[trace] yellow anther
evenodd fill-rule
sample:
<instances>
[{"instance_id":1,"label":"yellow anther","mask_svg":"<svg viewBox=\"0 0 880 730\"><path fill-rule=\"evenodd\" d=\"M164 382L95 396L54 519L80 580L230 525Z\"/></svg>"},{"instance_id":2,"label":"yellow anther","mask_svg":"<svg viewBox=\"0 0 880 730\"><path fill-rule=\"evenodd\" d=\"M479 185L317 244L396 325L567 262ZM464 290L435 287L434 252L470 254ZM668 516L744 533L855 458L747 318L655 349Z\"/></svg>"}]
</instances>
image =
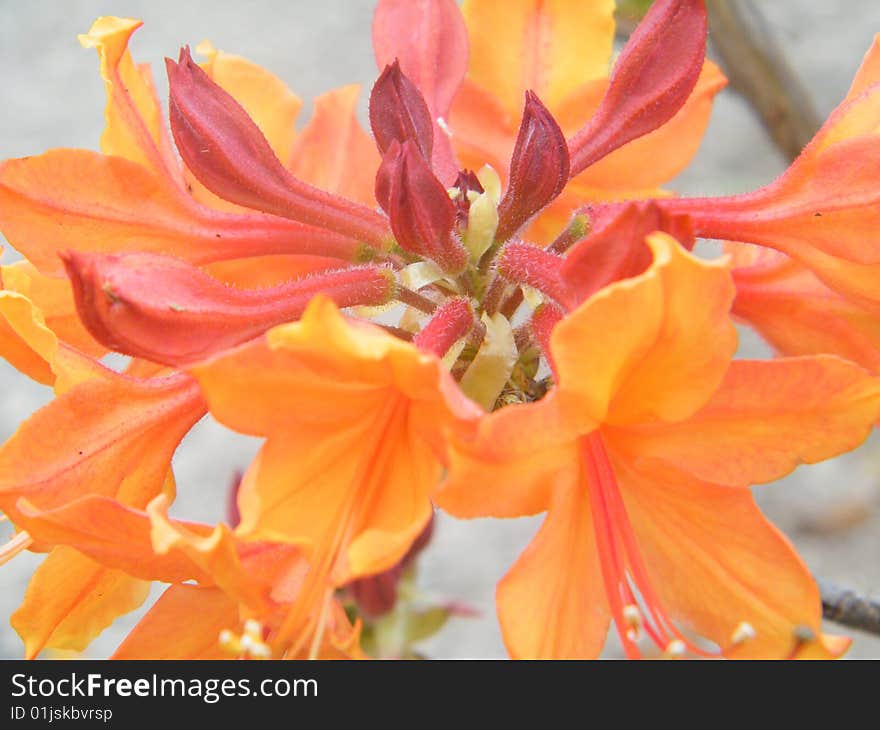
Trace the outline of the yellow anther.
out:
<instances>
[{"instance_id":1,"label":"yellow anther","mask_svg":"<svg viewBox=\"0 0 880 730\"><path fill-rule=\"evenodd\" d=\"M744 621L739 623L732 633L731 638L733 645L740 645L756 637L756 632L754 628L750 623Z\"/></svg>"},{"instance_id":2,"label":"yellow anther","mask_svg":"<svg viewBox=\"0 0 880 730\"><path fill-rule=\"evenodd\" d=\"M244 624L244 633L255 636L261 639L263 631L263 626L257 621L253 619L247 619Z\"/></svg>"},{"instance_id":3,"label":"yellow anther","mask_svg":"<svg viewBox=\"0 0 880 730\"><path fill-rule=\"evenodd\" d=\"M272 654L271 647L262 640L263 630L262 624L250 618L245 622L243 633L239 636L228 630L222 630L218 637L218 642L223 650L233 656L246 658L259 659L271 658Z\"/></svg>"},{"instance_id":4,"label":"yellow anther","mask_svg":"<svg viewBox=\"0 0 880 730\"><path fill-rule=\"evenodd\" d=\"M684 656L686 652L686 646L684 642L676 638L668 643L665 649L665 655L670 658L680 658Z\"/></svg>"},{"instance_id":5,"label":"yellow anther","mask_svg":"<svg viewBox=\"0 0 880 730\"><path fill-rule=\"evenodd\" d=\"M624 606L622 611L624 619L629 626L634 629L639 629L642 624L641 612L637 606L633 604L629 604Z\"/></svg>"}]
</instances>

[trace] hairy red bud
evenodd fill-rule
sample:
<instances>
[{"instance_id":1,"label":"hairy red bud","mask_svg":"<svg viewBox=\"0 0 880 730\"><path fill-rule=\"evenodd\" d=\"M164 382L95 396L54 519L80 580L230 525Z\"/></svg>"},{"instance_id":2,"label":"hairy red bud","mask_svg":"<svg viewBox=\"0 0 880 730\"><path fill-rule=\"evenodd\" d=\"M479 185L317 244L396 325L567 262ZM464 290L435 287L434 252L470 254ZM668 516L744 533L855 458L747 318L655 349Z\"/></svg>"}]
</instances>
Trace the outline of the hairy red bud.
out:
<instances>
[{"instance_id":1,"label":"hairy red bud","mask_svg":"<svg viewBox=\"0 0 880 730\"><path fill-rule=\"evenodd\" d=\"M169 109L172 132L181 156L194 175L210 190L224 199L247 207L310 224L362 240L376 247L382 247L387 236L384 219L367 207L313 187L296 178L286 170L257 126L235 99L214 82L192 59L188 49L183 48L178 63L166 58L170 93Z\"/></svg>"},{"instance_id":2,"label":"hairy red bud","mask_svg":"<svg viewBox=\"0 0 880 730\"><path fill-rule=\"evenodd\" d=\"M456 273L461 271L467 263L468 256L464 247L453 235L456 219L456 209L443 185L435 176L413 141L409 140L401 144L393 141L384 158L376 179L376 198L389 215L392 230L398 243L403 249L435 261L446 271Z\"/></svg>"},{"instance_id":3,"label":"hairy red bud","mask_svg":"<svg viewBox=\"0 0 880 730\"><path fill-rule=\"evenodd\" d=\"M568 148L563 133L554 118L533 92L527 91L523 115L511 160L508 190L499 205L499 223L496 235L497 241L505 241L534 215L551 202L561 193L569 178L569 161Z\"/></svg>"},{"instance_id":4,"label":"hairy red bud","mask_svg":"<svg viewBox=\"0 0 880 730\"><path fill-rule=\"evenodd\" d=\"M430 320L420 332L415 336L413 343L423 351L430 352L442 358L454 343L466 335L474 325L474 313L468 300L462 297L449 299L438 308Z\"/></svg>"},{"instance_id":5,"label":"hairy red bud","mask_svg":"<svg viewBox=\"0 0 880 730\"><path fill-rule=\"evenodd\" d=\"M371 126L378 149L384 156L393 141L402 143L408 140L414 141L422 154L430 163L433 146L433 124L428 106L417 87L402 73L399 63L396 59L393 64L386 66L374 85L370 95L369 116Z\"/></svg>"},{"instance_id":6,"label":"hairy red bud","mask_svg":"<svg viewBox=\"0 0 880 730\"><path fill-rule=\"evenodd\" d=\"M384 304L393 296L393 281L389 269L373 266L357 267L311 275L302 279L272 287L253 290L236 289L210 276L197 267L172 257L141 253L100 255L68 252L61 255L70 277L78 312L85 326L99 342L118 352L174 366L205 358L215 352L254 338L272 326L298 318L316 293L327 294L339 307Z\"/></svg>"},{"instance_id":7,"label":"hairy red bud","mask_svg":"<svg viewBox=\"0 0 880 730\"><path fill-rule=\"evenodd\" d=\"M590 233L571 247L561 268L561 274L575 306L602 288L616 281L636 276L644 272L652 262L652 254L644 239L654 231L663 231L674 237L689 251L694 246L693 226L687 216L671 214L652 202L642 203L630 203L591 207L585 210L591 222Z\"/></svg>"},{"instance_id":8,"label":"hairy red bud","mask_svg":"<svg viewBox=\"0 0 880 730\"><path fill-rule=\"evenodd\" d=\"M498 271L508 281L533 287L564 305L568 304L570 297L565 283L561 276L561 271L564 259L552 253L531 244L513 241L505 246L498 259Z\"/></svg>"},{"instance_id":9,"label":"hairy red bud","mask_svg":"<svg viewBox=\"0 0 880 730\"><path fill-rule=\"evenodd\" d=\"M571 157L571 176L576 175L621 146L658 128L672 118L684 104L695 86L704 62L707 27L706 11L703 0L656 0L621 52L605 95L590 122L571 139L569 146Z\"/></svg>"}]
</instances>

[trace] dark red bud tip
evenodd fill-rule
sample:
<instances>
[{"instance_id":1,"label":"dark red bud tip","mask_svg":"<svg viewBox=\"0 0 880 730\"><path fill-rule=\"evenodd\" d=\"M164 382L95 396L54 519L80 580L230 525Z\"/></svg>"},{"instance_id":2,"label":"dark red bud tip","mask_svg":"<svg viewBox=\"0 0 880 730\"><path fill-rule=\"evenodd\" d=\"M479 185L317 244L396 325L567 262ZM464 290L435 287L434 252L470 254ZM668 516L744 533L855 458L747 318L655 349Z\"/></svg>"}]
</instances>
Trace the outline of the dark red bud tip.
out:
<instances>
[{"instance_id":1,"label":"dark red bud tip","mask_svg":"<svg viewBox=\"0 0 880 730\"><path fill-rule=\"evenodd\" d=\"M437 309L431 319L413 340L414 344L425 352L429 352L439 357L443 357L453 344L468 334L475 324L474 313L467 298L454 298L449 300Z\"/></svg>"},{"instance_id":2,"label":"dark red bud tip","mask_svg":"<svg viewBox=\"0 0 880 730\"><path fill-rule=\"evenodd\" d=\"M398 592L397 587L405 569L429 543L433 535L434 519L433 514L430 520L411 546L400 562L384 572L352 581L347 587L348 592L357 604L359 612L367 618L377 618L390 612L396 604Z\"/></svg>"},{"instance_id":3,"label":"dark red bud tip","mask_svg":"<svg viewBox=\"0 0 880 730\"><path fill-rule=\"evenodd\" d=\"M412 140L400 144L394 139L386 152L376 178L376 199L388 214L394 235L399 245L406 250L434 261L445 271L458 274L465 266L468 259L467 251L453 233L456 222L456 209L445 188L432 172L429 164Z\"/></svg>"},{"instance_id":4,"label":"dark red bud tip","mask_svg":"<svg viewBox=\"0 0 880 730\"><path fill-rule=\"evenodd\" d=\"M498 271L507 280L517 284L524 284L535 288L565 306L569 304L570 294L561 275L564 259L534 245L513 241L505 246L498 259Z\"/></svg>"},{"instance_id":5,"label":"dark red bud tip","mask_svg":"<svg viewBox=\"0 0 880 730\"><path fill-rule=\"evenodd\" d=\"M674 237L689 251L694 245L693 227L688 216L670 214L653 202L591 206L588 213L592 224L589 234L571 247L561 268L561 276L576 305L609 284L642 274L648 267L653 259L645 240L647 236L656 231L663 231Z\"/></svg>"},{"instance_id":6,"label":"dark red bud tip","mask_svg":"<svg viewBox=\"0 0 880 730\"><path fill-rule=\"evenodd\" d=\"M118 352L164 364L176 366L204 358L222 349L242 343L259 335L270 327L298 318L316 293L325 293L341 307L364 304L375 305L390 301L394 288L392 274L388 269L372 266L357 267L318 274L278 286L255 290L235 289L210 276L197 267L175 258L151 254L100 255L69 252L61 255L71 281L78 313L85 326L99 342Z\"/></svg>"},{"instance_id":7,"label":"dark red bud tip","mask_svg":"<svg viewBox=\"0 0 880 730\"><path fill-rule=\"evenodd\" d=\"M617 148L660 127L673 117L683 105L695 86L704 62L707 30L706 12L703 0L656 0L643 20L634 31L619 57L605 95L591 121L573 137L569 144L571 155L571 175L576 175Z\"/></svg>"},{"instance_id":8,"label":"dark red bud tip","mask_svg":"<svg viewBox=\"0 0 880 730\"><path fill-rule=\"evenodd\" d=\"M182 158L194 175L210 190L224 199L250 208L296 220L340 233L381 248L387 234L382 217L368 208L310 186L291 175L285 168L256 124L234 98L213 81L191 58L188 48L182 48L178 63L166 58L169 83L169 111L172 133Z\"/></svg>"},{"instance_id":9,"label":"dark red bud tip","mask_svg":"<svg viewBox=\"0 0 880 730\"><path fill-rule=\"evenodd\" d=\"M522 120L510 164L509 186L499 205L499 223L496 237L498 241L505 241L534 215L551 202L561 193L569 178L569 154L565 138L557 122L533 92L527 91Z\"/></svg>"},{"instance_id":10,"label":"dark red bud tip","mask_svg":"<svg viewBox=\"0 0 880 730\"><path fill-rule=\"evenodd\" d=\"M393 64L386 66L374 85L370 95L369 116L371 127L380 153L384 155L394 140L400 143L410 140L414 142L425 159L430 161L433 147L433 124L428 106L420 91L401 71L399 63L396 59Z\"/></svg>"}]
</instances>

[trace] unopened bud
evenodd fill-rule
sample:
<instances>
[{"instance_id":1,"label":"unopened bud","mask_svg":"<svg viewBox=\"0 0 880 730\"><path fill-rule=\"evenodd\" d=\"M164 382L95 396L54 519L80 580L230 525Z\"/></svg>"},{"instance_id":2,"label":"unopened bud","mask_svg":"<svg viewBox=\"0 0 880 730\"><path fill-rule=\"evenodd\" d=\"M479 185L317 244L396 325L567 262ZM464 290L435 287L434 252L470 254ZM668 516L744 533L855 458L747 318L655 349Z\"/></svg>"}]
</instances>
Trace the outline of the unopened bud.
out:
<instances>
[{"instance_id":1,"label":"unopened bud","mask_svg":"<svg viewBox=\"0 0 880 730\"><path fill-rule=\"evenodd\" d=\"M420 91L401 71L399 62L395 60L393 64L386 66L374 85L370 95L369 114L370 123L377 146L381 154L385 154L393 141L403 144L407 139L414 142L424 158L430 162L433 144L433 125L429 109Z\"/></svg>"},{"instance_id":2,"label":"unopened bud","mask_svg":"<svg viewBox=\"0 0 880 730\"><path fill-rule=\"evenodd\" d=\"M505 241L534 215L551 202L561 193L569 178L569 154L565 138L557 122L532 91L528 90L521 124L511 160L508 189L499 206L499 223L497 237L498 241Z\"/></svg>"}]
</instances>

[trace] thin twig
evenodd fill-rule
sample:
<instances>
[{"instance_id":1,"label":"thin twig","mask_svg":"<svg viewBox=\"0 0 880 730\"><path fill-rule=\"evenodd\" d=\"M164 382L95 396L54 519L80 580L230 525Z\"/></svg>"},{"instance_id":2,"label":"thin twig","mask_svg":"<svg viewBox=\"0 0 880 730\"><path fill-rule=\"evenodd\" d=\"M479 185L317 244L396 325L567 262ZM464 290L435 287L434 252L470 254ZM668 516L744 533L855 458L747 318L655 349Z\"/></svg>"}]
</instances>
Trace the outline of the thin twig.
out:
<instances>
[{"instance_id":1,"label":"thin twig","mask_svg":"<svg viewBox=\"0 0 880 730\"><path fill-rule=\"evenodd\" d=\"M805 86L787 61L768 24L752 0L707 0L711 44L733 88L743 96L755 110L780 151L791 161L795 158L819 128L821 121Z\"/></svg>"},{"instance_id":2,"label":"thin twig","mask_svg":"<svg viewBox=\"0 0 880 730\"><path fill-rule=\"evenodd\" d=\"M880 636L880 602L871 599L861 595L851 589L845 588L821 579L817 579L822 599L823 617L829 620L842 625Z\"/></svg>"}]
</instances>

